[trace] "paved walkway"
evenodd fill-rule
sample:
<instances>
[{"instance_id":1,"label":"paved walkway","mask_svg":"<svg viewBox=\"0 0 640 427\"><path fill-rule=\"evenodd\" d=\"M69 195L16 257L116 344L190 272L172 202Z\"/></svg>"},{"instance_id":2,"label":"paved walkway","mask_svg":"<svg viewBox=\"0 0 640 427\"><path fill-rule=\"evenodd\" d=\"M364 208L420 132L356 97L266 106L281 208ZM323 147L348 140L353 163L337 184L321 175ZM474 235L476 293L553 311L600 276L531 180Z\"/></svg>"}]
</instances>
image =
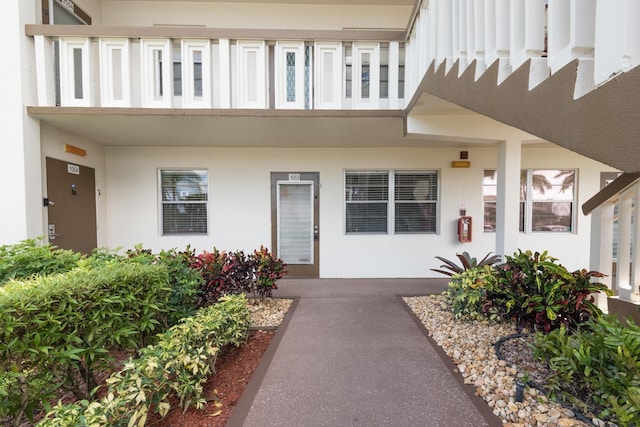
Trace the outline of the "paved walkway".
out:
<instances>
[{"instance_id":1,"label":"paved walkway","mask_svg":"<svg viewBox=\"0 0 640 427\"><path fill-rule=\"evenodd\" d=\"M453 364L427 337L424 329L397 295L420 295L443 291L447 280L407 279L334 279L305 280L285 279L280 282L276 297L296 297L296 301L280 328L229 421L229 426L265 427L363 426L502 426L481 398L473 396L473 387L463 385L459 377L452 373Z\"/></svg>"}]
</instances>

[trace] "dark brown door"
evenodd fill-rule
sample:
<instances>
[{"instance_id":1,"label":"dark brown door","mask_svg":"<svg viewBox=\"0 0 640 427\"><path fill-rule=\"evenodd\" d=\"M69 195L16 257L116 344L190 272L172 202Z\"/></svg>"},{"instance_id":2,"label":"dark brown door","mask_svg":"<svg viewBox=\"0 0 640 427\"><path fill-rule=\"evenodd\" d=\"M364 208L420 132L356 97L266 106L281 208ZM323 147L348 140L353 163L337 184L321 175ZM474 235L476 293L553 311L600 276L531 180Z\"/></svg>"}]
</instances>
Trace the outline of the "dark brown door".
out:
<instances>
[{"instance_id":1,"label":"dark brown door","mask_svg":"<svg viewBox=\"0 0 640 427\"><path fill-rule=\"evenodd\" d=\"M312 278L319 277L319 244L320 240L319 217L319 172L271 172L272 227L272 245L274 254L287 264L288 277L307 277Z\"/></svg>"},{"instance_id":2,"label":"dark brown door","mask_svg":"<svg viewBox=\"0 0 640 427\"><path fill-rule=\"evenodd\" d=\"M97 246L96 218L96 203L95 170L91 168L46 157L47 195L45 202L48 207L48 234L49 242L58 247L88 254Z\"/></svg>"}]
</instances>

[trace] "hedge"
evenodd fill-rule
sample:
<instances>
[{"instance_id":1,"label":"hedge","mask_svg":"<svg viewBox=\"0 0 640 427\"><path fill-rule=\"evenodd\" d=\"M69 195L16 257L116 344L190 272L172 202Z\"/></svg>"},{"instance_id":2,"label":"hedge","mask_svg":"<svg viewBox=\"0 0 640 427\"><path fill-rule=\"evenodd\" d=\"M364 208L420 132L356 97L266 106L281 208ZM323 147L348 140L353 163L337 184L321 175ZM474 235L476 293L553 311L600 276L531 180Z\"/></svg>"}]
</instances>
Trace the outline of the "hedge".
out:
<instances>
[{"instance_id":1,"label":"hedge","mask_svg":"<svg viewBox=\"0 0 640 427\"><path fill-rule=\"evenodd\" d=\"M250 321L250 316L245 295L224 296L219 303L202 309L194 317L186 318L161 335L158 343L144 348L139 353L139 357L128 361L121 370L107 379L108 389L105 397L98 401L92 402L85 400L65 405L59 402L38 426L59 427L83 425L90 426L143 426L150 411L154 410L165 416L171 407L168 398L173 392L179 399L181 407L186 408L193 404L200 409L206 402L202 395L204 382L214 370L215 360L220 348L229 345L239 346L245 342Z\"/></svg>"},{"instance_id":2,"label":"hedge","mask_svg":"<svg viewBox=\"0 0 640 427\"><path fill-rule=\"evenodd\" d=\"M47 405L47 401L60 389L73 392L78 398L89 398L96 384L95 373L108 366L110 349L140 347L153 338L167 309L167 303L170 293L166 269L160 266L120 263L89 270L79 268L63 274L40 277L24 281L10 281L0 288L0 416L10 415L19 421L24 415L31 419L36 410Z\"/></svg>"}]
</instances>

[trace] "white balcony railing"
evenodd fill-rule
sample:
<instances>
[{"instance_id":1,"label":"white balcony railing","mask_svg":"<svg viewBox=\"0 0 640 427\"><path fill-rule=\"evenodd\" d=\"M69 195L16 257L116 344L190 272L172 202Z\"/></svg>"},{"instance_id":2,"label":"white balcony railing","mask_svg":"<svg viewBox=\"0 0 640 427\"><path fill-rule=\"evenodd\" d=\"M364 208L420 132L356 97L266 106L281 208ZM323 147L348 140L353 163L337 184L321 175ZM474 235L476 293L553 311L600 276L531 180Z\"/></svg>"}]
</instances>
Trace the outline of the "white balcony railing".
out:
<instances>
[{"instance_id":1,"label":"white balcony railing","mask_svg":"<svg viewBox=\"0 0 640 427\"><path fill-rule=\"evenodd\" d=\"M348 32L270 31L248 30L145 28L50 26L27 25L27 34L35 37L39 99L39 105L190 108L371 109L401 109L414 95L430 66L444 66L447 74L457 62L459 76L475 61L475 80L498 62L498 85L529 60L529 89L533 88L574 60L579 60L574 95L578 98L619 74L640 65L640 27L634 24L640 19L640 2L634 0L421 0L408 31Z\"/></svg>"},{"instance_id":2,"label":"white balcony railing","mask_svg":"<svg viewBox=\"0 0 640 427\"><path fill-rule=\"evenodd\" d=\"M640 225L638 221L640 209L640 182L637 182L600 206L601 236L601 268L608 269L611 264L615 263L615 271L612 271L612 289L621 299L640 302L640 253L636 242L640 242ZM613 253L610 248L614 248Z\"/></svg>"},{"instance_id":3,"label":"white balcony railing","mask_svg":"<svg viewBox=\"0 0 640 427\"><path fill-rule=\"evenodd\" d=\"M217 108L278 109L404 109L404 46L402 32L377 32L382 35L390 34L394 37L375 39L370 33L359 40L357 33L348 41L293 39L246 38L242 39L205 36L185 29L185 36L177 37L168 30L163 37L161 29L138 29L139 35L132 35L137 29L53 26L28 26L27 33L35 37L39 106L88 107L190 108L205 109Z\"/></svg>"},{"instance_id":4,"label":"white balcony railing","mask_svg":"<svg viewBox=\"0 0 640 427\"><path fill-rule=\"evenodd\" d=\"M498 85L527 61L531 60L529 89L533 88L574 60L579 59L574 97L578 98L619 74L640 65L640 27L636 23L640 17L640 3L635 0L622 0L613 2L609 0L421 0L407 38L407 96L413 95L423 77L432 64L437 69L444 64L447 74L457 61L459 77L475 61L475 80L479 79L489 67L498 62Z\"/></svg>"}]
</instances>

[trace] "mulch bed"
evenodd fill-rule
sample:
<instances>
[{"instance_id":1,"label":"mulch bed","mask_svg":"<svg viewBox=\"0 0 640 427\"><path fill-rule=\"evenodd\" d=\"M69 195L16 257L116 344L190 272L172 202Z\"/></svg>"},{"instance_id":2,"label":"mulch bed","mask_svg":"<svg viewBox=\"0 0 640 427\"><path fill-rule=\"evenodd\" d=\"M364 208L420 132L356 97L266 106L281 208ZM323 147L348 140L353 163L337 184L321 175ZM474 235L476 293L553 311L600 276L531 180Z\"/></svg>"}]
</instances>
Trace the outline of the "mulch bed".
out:
<instances>
[{"instance_id":1,"label":"mulch bed","mask_svg":"<svg viewBox=\"0 0 640 427\"><path fill-rule=\"evenodd\" d=\"M156 413L148 419L146 425L162 427L221 427L225 426L253 373L275 334L275 330L255 330L250 332L246 344L238 348L232 347L224 349L216 360L216 373L210 377L204 387L204 395L209 402L203 409L199 410L192 407L183 413L176 400L171 400L172 408L165 418L161 418Z\"/></svg>"}]
</instances>

